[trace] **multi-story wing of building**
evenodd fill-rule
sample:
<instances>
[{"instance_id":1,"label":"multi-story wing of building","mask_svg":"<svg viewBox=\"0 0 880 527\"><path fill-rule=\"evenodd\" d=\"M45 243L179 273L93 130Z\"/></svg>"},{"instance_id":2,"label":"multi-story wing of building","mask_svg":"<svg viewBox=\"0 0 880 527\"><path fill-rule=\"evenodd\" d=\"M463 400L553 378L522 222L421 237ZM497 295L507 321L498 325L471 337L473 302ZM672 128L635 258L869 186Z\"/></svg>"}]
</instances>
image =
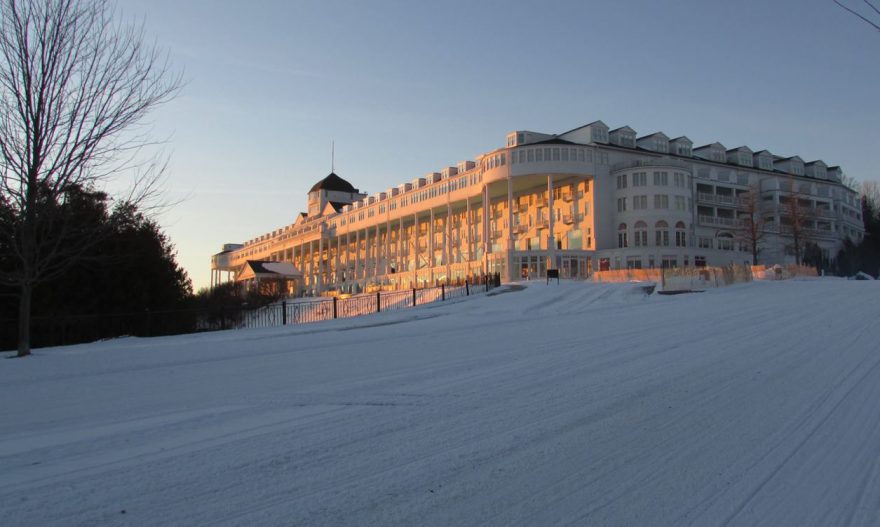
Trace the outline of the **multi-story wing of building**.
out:
<instances>
[{"instance_id":1,"label":"multi-story wing of building","mask_svg":"<svg viewBox=\"0 0 880 527\"><path fill-rule=\"evenodd\" d=\"M611 269L718 265L753 262L753 244L759 247L758 261L763 264L788 263L810 250L832 259L847 238L858 243L865 234L858 194L841 183L842 169L817 161L804 162L799 156L784 157L742 146L730 149L716 142L695 148L687 137L670 138L661 131L640 137L628 126L611 130L600 120L560 134L518 131L508 134L506 146L378 193L365 194L333 172L313 186L308 195L308 213L300 213L294 222L240 244L227 244L212 259L212 286L225 279L256 280L270 268L284 271L278 276L297 292L316 294L329 290L356 292L370 286L411 287L498 273L506 280L545 276L547 268L559 269L563 277L586 277L594 271ZM288 266L265 266L265 262L285 262Z\"/></svg>"}]
</instances>

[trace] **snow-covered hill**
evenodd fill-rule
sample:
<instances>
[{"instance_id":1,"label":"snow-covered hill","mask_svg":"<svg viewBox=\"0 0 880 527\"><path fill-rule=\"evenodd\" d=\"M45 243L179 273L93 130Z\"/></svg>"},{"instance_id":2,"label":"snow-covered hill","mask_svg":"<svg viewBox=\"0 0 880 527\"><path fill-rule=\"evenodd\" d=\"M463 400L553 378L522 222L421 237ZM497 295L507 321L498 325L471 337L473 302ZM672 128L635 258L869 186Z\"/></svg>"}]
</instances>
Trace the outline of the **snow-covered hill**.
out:
<instances>
[{"instance_id":1,"label":"snow-covered hill","mask_svg":"<svg viewBox=\"0 0 880 527\"><path fill-rule=\"evenodd\" d=\"M880 516L880 283L828 280L761 282L675 297L646 296L632 284L530 283L522 290L358 318L291 327L150 339L128 339L36 352L32 359L0 361L0 525L29 525L879 525Z\"/></svg>"}]
</instances>

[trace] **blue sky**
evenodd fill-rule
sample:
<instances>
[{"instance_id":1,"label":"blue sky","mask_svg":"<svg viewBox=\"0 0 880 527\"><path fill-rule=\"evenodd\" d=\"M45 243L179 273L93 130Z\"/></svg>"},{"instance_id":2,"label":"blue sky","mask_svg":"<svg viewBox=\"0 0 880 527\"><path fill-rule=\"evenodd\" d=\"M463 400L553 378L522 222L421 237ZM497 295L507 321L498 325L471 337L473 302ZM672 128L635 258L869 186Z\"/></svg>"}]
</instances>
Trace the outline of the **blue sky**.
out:
<instances>
[{"instance_id":1,"label":"blue sky","mask_svg":"<svg viewBox=\"0 0 880 527\"><path fill-rule=\"evenodd\" d=\"M575 1L514 2L296 1L119 0L122 16L143 18L148 34L167 50L188 81L180 96L152 115L155 135L169 140L168 200L184 200L159 219L178 248L178 258L198 288L208 284L210 256L225 242L239 242L292 222L304 207L307 189L330 171L330 140L336 143L336 172L366 192L379 191L503 145L507 131L561 132L600 118L613 128L629 124L641 135L661 130L672 136L687 135L698 145L718 141L731 148L739 145L841 165L847 174L861 180L880 178L877 167L880 70L880 33L827 0Z\"/></svg>"}]
</instances>

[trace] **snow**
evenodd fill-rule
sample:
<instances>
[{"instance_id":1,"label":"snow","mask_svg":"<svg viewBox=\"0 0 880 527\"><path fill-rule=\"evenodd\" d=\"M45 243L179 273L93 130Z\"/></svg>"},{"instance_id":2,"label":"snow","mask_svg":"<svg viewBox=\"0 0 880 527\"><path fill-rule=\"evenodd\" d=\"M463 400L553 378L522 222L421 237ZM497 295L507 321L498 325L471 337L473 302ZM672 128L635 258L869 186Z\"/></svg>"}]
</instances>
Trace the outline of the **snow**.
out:
<instances>
[{"instance_id":1,"label":"snow","mask_svg":"<svg viewBox=\"0 0 880 527\"><path fill-rule=\"evenodd\" d=\"M529 283L458 301L305 325L149 339L133 338L38 351L33 358L0 362L0 522L4 525L793 525L877 525L880 521L880 312L878 282L814 279L759 282L676 296L645 295L639 284Z\"/></svg>"}]
</instances>

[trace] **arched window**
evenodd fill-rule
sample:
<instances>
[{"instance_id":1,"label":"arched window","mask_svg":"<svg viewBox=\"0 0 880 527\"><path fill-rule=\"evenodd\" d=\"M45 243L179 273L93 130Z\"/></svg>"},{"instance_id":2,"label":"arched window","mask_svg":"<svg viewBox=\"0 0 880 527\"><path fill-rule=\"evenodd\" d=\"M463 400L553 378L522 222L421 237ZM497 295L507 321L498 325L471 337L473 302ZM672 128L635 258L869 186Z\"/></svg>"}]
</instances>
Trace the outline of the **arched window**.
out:
<instances>
[{"instance_id":1,"label":"arched window","mask_svg":"<svg viewBox=\"0 0 880 527\"><path fill-rule=\"evenodd\" d=\"M634 226L634 241L636 247L643 246L647 246L647 224L643 221L637 221Z\"/></svg>"},{"instance_id":2,"label":"arched window","mask_svg":"<svg viewBox=\"0 0 880 527\"><path fill-rule=\"evenodd\" d=\"M628 246L627 239L627 226L625 223L621 223L618 228L618 248L625 248Z\"/></svg>"},{"instance_id":3,"label":"arched window","mask_svg":"<svg viewBox=\"0 0 880 527\"><path fill-rule=\"evenodd\" d=\"M734 242L733 235L729 233L724 232L717 234L717 248L721 250L734 251Z\"/></svg>"},{"instance_id":4,"label":"arched window","mask_svg":"<svg viewBox=\"0 0 880 527\"><path fill-rule=\"evenodd\" d=\"M668 223L662 220L655 223L655 245L660 246L669 246L669 236Z\"/></svg>"},{"instance_id":5,"label":"arched window","mask_svg":"<svg viewBox=\"0 0 880 527\"><path fill-rule=\"evenodd\" d=\"M675 226L675 243L676 247L687 247L686 238L686 228L684 222L678 221Z\"/></svg>"}]
</instances>

